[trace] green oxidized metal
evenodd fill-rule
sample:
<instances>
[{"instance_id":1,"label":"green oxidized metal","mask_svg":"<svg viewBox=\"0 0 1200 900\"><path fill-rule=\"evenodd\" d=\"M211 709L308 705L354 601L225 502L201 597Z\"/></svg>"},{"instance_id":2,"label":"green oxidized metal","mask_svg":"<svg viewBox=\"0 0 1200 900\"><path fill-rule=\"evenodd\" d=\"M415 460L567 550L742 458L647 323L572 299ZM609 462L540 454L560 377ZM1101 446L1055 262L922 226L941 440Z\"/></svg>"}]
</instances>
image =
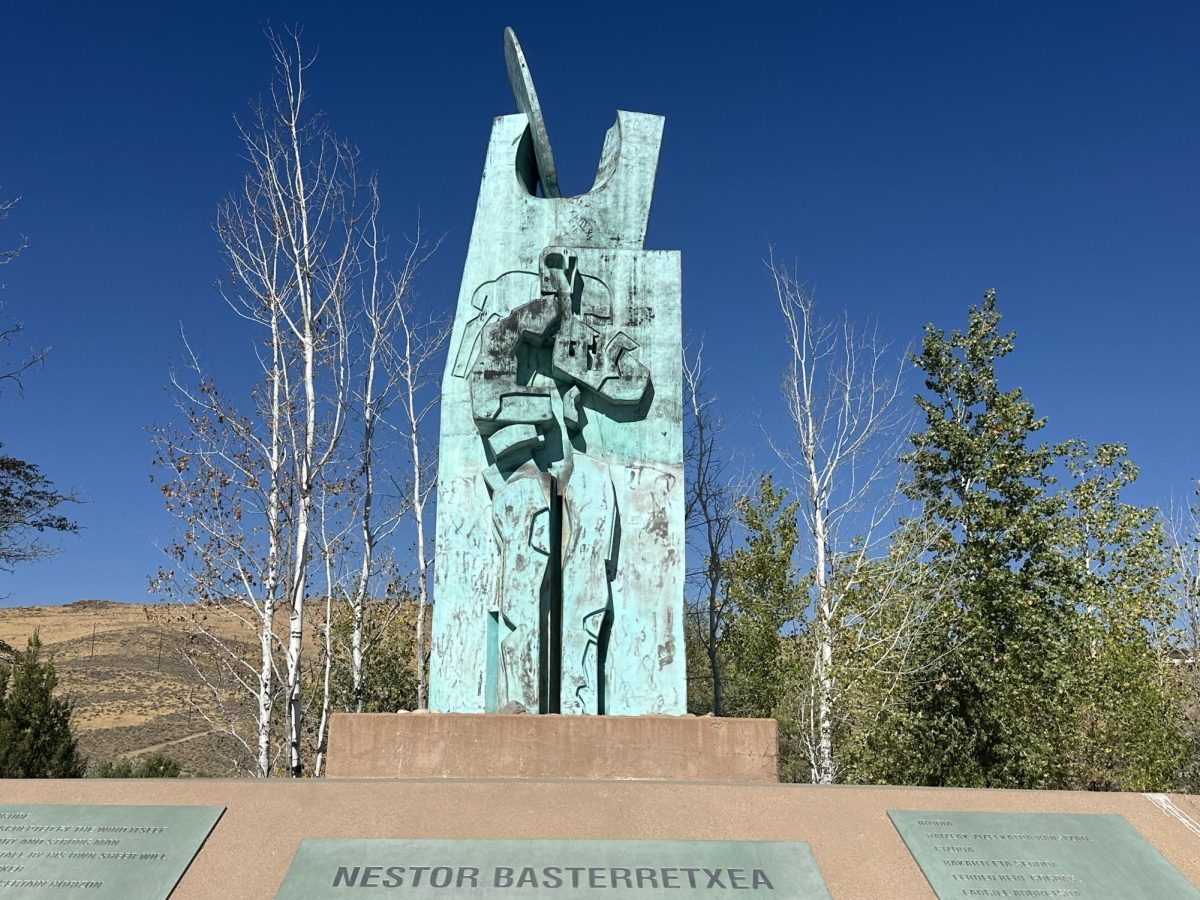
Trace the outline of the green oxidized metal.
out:
<instances>
[{"instance_id":1,"label":"green oxidized metal","mask_svg":"<svg viewBox=\"0 0 1200 900\"><path fill-rule=\"evenodd\" d=\"M594 186L579 197L559 197L548 138L524 57L510 31L506 33L507 66L521 113L497 118L493 124L443 382L430 706L439 711L478 712L517 711L580 714L681 714L686 710L682 607L684 556L679 252L643 249L664 119L621 111L605 139Z\"/></svg>"}]
</instances>

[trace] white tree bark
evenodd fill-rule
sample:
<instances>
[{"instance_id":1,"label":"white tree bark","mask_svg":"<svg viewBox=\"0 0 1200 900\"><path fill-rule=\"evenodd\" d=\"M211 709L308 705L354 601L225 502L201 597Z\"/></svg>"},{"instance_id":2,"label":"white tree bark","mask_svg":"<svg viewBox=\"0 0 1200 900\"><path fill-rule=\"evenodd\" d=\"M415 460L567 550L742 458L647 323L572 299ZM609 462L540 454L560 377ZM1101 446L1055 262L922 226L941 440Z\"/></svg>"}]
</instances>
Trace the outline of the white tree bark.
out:
<instances>
[{"instance_id":1,"label":"white tree bark","mask_svg":"<svg viewBox=\"0 0 1200 900\"><path fill-rule=\"evenodd\" d=\"M271 109L259 119L259 131L248 140L257 178L262 184L287 274L281 291L273 293L294 342L301 400L290 427L290 448L295 496L292 507L291 576L287 599L289 625L286 652L286 718L289 774L301 776L303 730L302 665L305 603L308 598L314 494L339 442L346 410L347 340L344 305L354 277L361 234L356 205L356 152L304 118L306 62L295 34L289 44L272 35L277 74Z\"/></svg>"},{"instance_id":2,"label":"white tree bark","mask_svg":"<svg viewBox=\"0 0 1200 900\"><path fill-rule=\"evenodd\" d=\"M284 396L283 351L278 313L273 310L270 315L272 360L269 374L270 405L267 454L267 469L269 484L265 515L268 546L262 603L260 609L259 637L260 659L257 719L257 776L266 777L270 774L272 721L274 709L275 627L278 598L280 555L282 550L281 507L282 500Z\"/></svg>"},{"instance_id":3,"label":"white tree bark","mask_svg":"<svg viewBox=\"0 0 1200 900\"><path fill-rule=\"evenodd\" d=\"M266 495L260 508L267 547L254 575L246 579L247 591L255 594L258 644L256 765L260 776L269 773L276 692L277 612L282 604L288 621L283 670L286 769L294 776L302 773L304 616L313 565L313 500L337 448L345 419L348 372L346 306L357 271L363 212L357 208L356 153L304 114L306 62L295 34L286 39L269 34L277 73L268 104L256 108L250 122L239 124L249 168L241 193L228 199L218 214L217 230L230 264L231 280L224 292L230 307L245 320L267 327L270 348L262 361L265 383L257 394L261 414L246 419L240 439L253 449L256 468L231 475ZM243 419L210 409L217 426L208 437L219 446L222 432ZM248 538L229 533L250 550ZM374 206L365 215L373 220Z\"/></svg>"},{"instance_id":4,"label":"white tree bark","mask_svg":"<svg viewBox=\"0 0 1200 900\"><path fill-rule=\"evenodd\" d=\"M813 300L787 269L771 260L768 266L783 319L789 356L782 387L787 413L794 429L795 443L788 447L773 439L771 443L802 487L807 552L813 568L813 622L812 703L808 714L811 774L814 783L833 783L839 773L834 748L834 730L839 697L836 672L842 601L847 591L855 587L855 567L867 564L892 510L894 491L880 490L904 432L898 406L903 384L904 357L890 365L887 345L880 343L876 331L858 335L846 318L835 324L820 321Z\"/></svg>"},{"instance_id":5,"label":"white tree bark","mask_svg":"<svg viewBox=\"0 0 1200 900\"><path fill-rule=\"evenodd\" d=\"M416 646L417 707L425 710L428 699L427 676L428 670L426 630L431 560L428 551L426 512L435 483L432 473L434 454L426 452L424 441L424 423L438 402L437 373L431 370L431 364L439 357L449 335L448 324L428 316L418 316L411 301L411 280L420 266L437 245L427 251L418 234L401 276L393 285L397 327L397 354L395 378L399 388L402 413L400 428L408 445L408 487L406 502L414 517L415 570L414 575L417 605Z\"/></svg>"},{"instance_id":6,"label":"white tree bark","mask_svg":"<svg viewBox=\"0 0 1200 900\"><path fill-rule=\"evenodd\" d=\"M283 389L270 391L265 429L256 427L256 417L243 415L224 399L203 374L198 360L186 344L190 379L171 375L185 424L177 430L156 429L157 462L166 475L160 486L169 508L184 524L183 534L165 550L171 563L155 576L156 591L182 600L182 617L188 629L202 639L189 658L209 693L209 704L200 709L205 718L237 739L247 750L255 776L270 775L274 756L272 718L276 697L278 643L274 631L279 593L283 529L280 497L286 490L286 474L279 464L281 449L278 425ZM238 642L229 638L229 631L245 630L257 646L257 654L243 659ZM246 730L235 695L246 694L253 699L253 724ZM264 366L270 378L273 363Z\"/></svg>"},{"instance_id":7,"label":"white tree bark","mask_svg":"<svg viewBox=\"0 0 1200 900\"><path fill-rule=\"evenodd\" d=\"M347 533L353 529L353 520L346 521L342 533L331 533L329 505L330 495L337 501L337 492L326 492L321 494L317 505L319 525L319 539L325 586L324 616L321 628L322 648L321 701L316 738L316 748L313 775L321 778L327 756L328 731L331 708L335 649L333 633L334 629L334 601L340 579L336 571L338 561L344 556L344 542Z\"/></svg>"},{"instance_id":8,"label":"white tree bark","mask_svg":"<svg viewBox=\"0 0 1200 900\"><path fill-rule=\"evenodd\" d=\"M164 566L156 581L162 591L213 603L255 635L253 659L199 621L194 625L223 660L223 680L254 696L254 733L239 725L233 730L252 756L256 774L267 775L280 763L291 776L303 775L312 752L304 702L306 678L320 678L322 707L316 719L316 769L321 767L339 645L332 632L333 600L343 596L354 610L349 654L354 708L362 709L363 673L372 647L364 610L379 579L378 547L415 500L417 568L427 571L424 521L430 486L419 429L432 404L425 364L441 346L428 332L408 328L411 279L429 252L418 240L398 279L388 279L383 267L385 242L377 230L379 199L374 180L359 184L356 153L305 112L307 67L296 35L269 35L277 71L270 97L239 127L249 168L241 190L218 211L217 230L231 268L224 299L241 318L263 329L259 355L263 376L250 414L242 414L220 396L189 348L195 385L176 382L187 426L181 433L160 430L160 461L170 477L163 494L185 525L182 539L167 549L179 566ZM381 517L377 503L379 429L390 402L402 400L406 412L395 425L403 455L412 457L414 474L395 510ZM305 609L318 596L326 601L322 671L305 662L306 641L312 636ZM347 421L359 415L363 423L359 447L348 453L342 440ZM421 576L420 603L427 597Z\"/></svg>"},{"instance_id":9,"label":"white tree bark","mask_svg":"<svg viewBox=\"0 0 1200 900\"><path fill-rule=\"evenodd\" d=\"M438 247L423 241L419 226L397 274L384 270L385 248L372 220L365 233L369 276L364 292L361 380L355 396L362 425L357 460L359 567L350 599L352 620L350 642L351 706L357 711L363 711L365 671L378 638L385 634L395 612L389 596L376 593L375 599L390 603L384 614L369 622L368 609L378 578L377 549L382 541L393 535L404 517L412 515L414 531L415 576L418 612L418 704L424 703L421 631L427 599L428 567L425 515L433 482L429 475L422 426L438 400L435 374L429 366L443 347L448 331L435 319L417 309L412 292L413 282L422 265ZM401 475L390 465L391 458L379 441L381 427L395 434L399 442ZM377 485L381 476L392 481L397 491L382 516L377 509ZM372 208L378 208L378 196L371 183ZM398 404L401 412L392 414Z\"/></svg>"}]
</instances>

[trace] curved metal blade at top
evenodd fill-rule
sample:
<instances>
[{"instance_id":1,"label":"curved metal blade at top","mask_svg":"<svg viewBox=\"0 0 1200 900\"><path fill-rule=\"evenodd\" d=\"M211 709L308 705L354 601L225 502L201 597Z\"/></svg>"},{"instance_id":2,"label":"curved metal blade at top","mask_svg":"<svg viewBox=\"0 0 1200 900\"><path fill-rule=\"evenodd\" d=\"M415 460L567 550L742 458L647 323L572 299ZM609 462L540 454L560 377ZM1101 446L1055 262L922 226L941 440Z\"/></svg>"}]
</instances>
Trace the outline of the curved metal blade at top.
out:
<instances>
[{"instance_id":1,"label":"curved metal blade at top","mask_svg":"<svg viewBox=\"0 0 1200 900\"><path fill-rule=\"evenodd\" d=\"M541 109L528 65L512 28L506 26L504 34L505 58L509 82L519 111L527 116L544 196L550 198L561 197L557 179L557 173Z\"/></svg>"}]
</instances>

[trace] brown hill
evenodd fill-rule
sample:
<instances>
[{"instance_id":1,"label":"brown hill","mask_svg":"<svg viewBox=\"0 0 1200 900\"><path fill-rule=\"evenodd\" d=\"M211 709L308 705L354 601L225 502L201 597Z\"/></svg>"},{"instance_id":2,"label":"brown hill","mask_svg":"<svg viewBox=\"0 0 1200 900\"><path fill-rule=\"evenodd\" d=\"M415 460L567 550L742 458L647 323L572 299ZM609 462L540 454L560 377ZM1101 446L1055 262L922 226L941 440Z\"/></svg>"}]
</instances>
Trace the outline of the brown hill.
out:
<instances>
[{"instance_id":1,"label":"brown hill","mask_svg":"<svg viewBox=\"0 0 1200 900\"><path fill-rule=\"evenodd\" d=\"M236 763L239 756L232 738L213 729L201 713L208 698L182 651L188 638L165 607L88 600L62 606L0 608L0 639L20 650L37 629L47 657L53 660L59 676L61 692L73 701L72 719L83 751L93 763L119 756L139 757L158 750L179 761L185 775L208 776L239 774Z\"/></svg>"}]
</instances>

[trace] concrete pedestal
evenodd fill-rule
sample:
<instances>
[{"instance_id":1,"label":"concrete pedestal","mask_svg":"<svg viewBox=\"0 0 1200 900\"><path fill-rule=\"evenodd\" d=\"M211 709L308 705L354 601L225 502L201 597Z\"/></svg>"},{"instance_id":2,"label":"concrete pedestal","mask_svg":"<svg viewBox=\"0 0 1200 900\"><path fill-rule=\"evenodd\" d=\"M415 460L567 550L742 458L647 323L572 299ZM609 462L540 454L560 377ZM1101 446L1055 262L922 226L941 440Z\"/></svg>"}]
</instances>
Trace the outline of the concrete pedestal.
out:
<instances>
[{"instance_id":1,"label":"concrete pedestal","mask_svg":"<svg viewBox=\"0 0 1200 900\"><path fill-rule=\"evenodd\" d=\"M173 894L171 900L267 900L274 897L301 841L306 838L530 839L808 841L834 900L935 900L934 895L889 818L888 810L1007 812L1117 813L1123 816L1185 876L1200 888L1200 797L1110 793L825 786L736 782L686 782L478 779L275 779L138 779L0 780L0 797L6 803L221 805L229 807ZM390 896L390 891L347 892L347 896Z\"/></svg>"},{"instance_id":2,"label":"concrete pedestal","mask_svg":"<svg viewBox=\"0 0 1200 900\"><path fill-rule=\"evenodd\" d=\"M769 719L649 716L634 717L426 713L422 714L334 714L330 724L327 770L328 777L375 778L549 778L775 782L777 778L776 721Z\"/></svg>"}]
</instances>

